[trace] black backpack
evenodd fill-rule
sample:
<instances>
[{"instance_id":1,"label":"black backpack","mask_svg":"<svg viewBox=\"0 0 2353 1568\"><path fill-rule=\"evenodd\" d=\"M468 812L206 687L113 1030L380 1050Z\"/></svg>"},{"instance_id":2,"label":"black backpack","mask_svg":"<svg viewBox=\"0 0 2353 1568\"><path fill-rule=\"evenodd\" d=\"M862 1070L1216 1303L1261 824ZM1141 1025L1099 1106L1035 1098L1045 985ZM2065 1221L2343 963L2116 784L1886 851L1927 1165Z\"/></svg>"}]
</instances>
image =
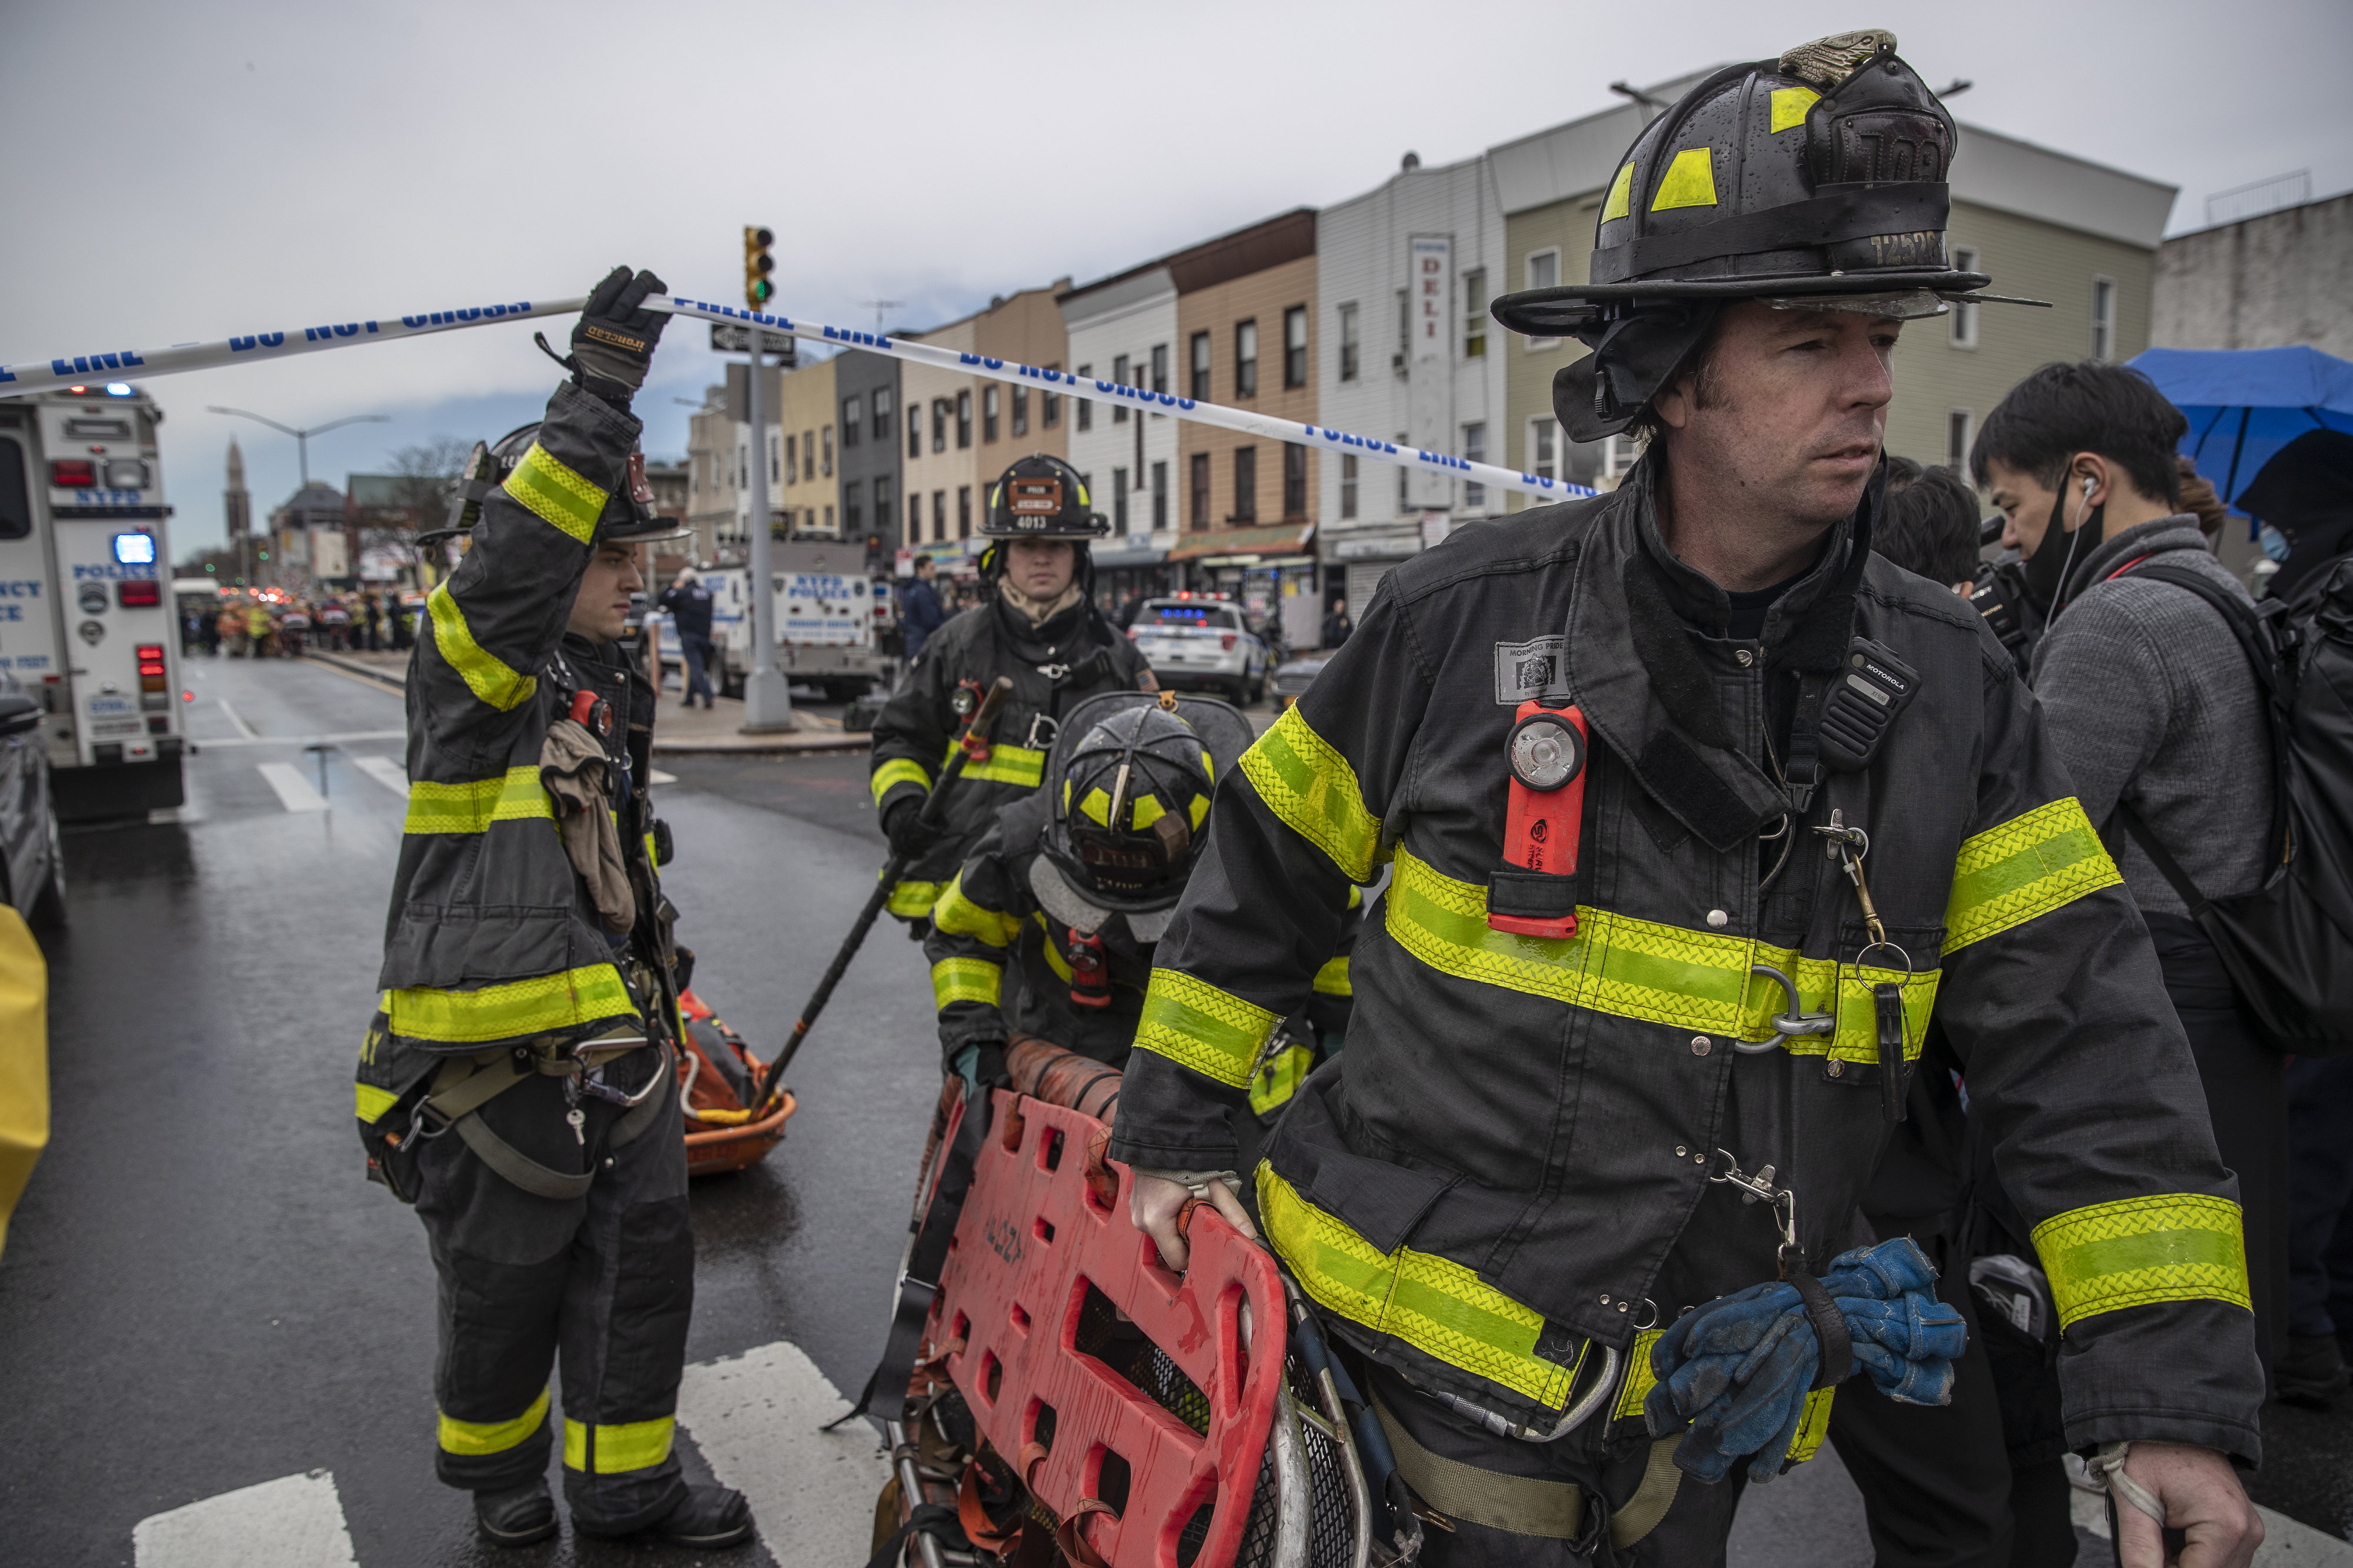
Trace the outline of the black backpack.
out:
<instances>
[{"instance_id":1,"label":"black backpack","mask_svg":"<svg viewBox=\"0 0 2353 1568\"><path fill-rule=\"evenodd\" d=\"M2353 1051L2353 556L2337 563L2325 587L2299 612L2274 599L2251 605L2191 569L2164 565L2160 556L2125 570L2189 590L2213 605L2238 637L2263 690L2275 766L2271 828L2272 870L2259 889L2223 899L2206 899L2139 816L2119 801L2116 818L2183 900L2217 949L2241 998L2283 1050L2300 1056L2330 1056Z\"/></svg>"}]
</instances>

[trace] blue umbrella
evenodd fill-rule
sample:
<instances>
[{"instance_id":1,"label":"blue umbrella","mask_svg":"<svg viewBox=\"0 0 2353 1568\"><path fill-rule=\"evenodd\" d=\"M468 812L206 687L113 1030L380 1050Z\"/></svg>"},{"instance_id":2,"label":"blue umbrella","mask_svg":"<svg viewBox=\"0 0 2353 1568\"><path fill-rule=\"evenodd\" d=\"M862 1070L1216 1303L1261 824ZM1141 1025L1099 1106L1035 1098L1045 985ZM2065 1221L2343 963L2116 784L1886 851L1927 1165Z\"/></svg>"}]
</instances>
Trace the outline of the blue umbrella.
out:
<instances>
[{"instance_id":1,"label":"blue umbrella","mask_svg":"<svg viewBox=\"0 0 2353 1568\"><path fill-rule=\"evenodd\" d=\"M2316 426L2353 432L2353 363L2307 346L2232 351L2151 348L2130 361L2189 418L2189 429L2179 446L2226 502L2235 502L2274 455L2294 438Z\"/></svg>"}]
</instances>

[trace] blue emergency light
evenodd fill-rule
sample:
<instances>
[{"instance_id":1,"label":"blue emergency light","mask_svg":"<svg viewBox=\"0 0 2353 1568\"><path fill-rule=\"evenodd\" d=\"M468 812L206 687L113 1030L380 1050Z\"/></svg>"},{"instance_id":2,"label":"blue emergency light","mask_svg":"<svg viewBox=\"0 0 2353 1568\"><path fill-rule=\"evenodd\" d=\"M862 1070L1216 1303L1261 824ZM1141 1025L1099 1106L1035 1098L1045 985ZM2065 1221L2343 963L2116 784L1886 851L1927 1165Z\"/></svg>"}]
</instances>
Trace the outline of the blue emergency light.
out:
<instances>
[{"instance_id":1,"label":"blue emergency light","mask_svg":"<svg viewBox=\"0 0 2353 1568\"><path fill-rule=\"evenodd\" d=\"M129 565L153 565L157 558L154 536L145 532L129 532L112 536L112 548L115 560L120 563Z\"/></svg>"}]
</instances>

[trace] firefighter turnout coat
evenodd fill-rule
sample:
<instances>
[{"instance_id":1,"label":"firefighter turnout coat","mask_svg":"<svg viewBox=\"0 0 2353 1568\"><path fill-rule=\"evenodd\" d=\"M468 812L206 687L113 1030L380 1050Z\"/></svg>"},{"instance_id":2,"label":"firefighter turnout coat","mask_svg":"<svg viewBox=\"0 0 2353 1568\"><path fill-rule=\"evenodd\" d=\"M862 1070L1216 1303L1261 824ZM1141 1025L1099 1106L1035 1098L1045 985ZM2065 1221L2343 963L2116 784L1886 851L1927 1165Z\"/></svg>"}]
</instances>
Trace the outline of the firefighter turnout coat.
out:
<instances>
[{"instance_id":1,"label":"firefighter turnout coat","mask_svg":"<svg viewBox=\"0 0 2353 1568\"><path fill-rule=\"evenodd\" d=\"M870 785L880 819L902 798L920 799L932 788L973 709L955 707L961 686L975 703L1000 674L1013 679L1013 689L997 719L988 760L967 762L946 804L941 837L909 867L888 903L892 914L910 921L923 919L1001 808L1039 788L1060 717L1086 698L1105 691L1138 689L1149 667L1130 640L1112 629L1085 598L1033 630L1002 602L992 584L989 600L954 617L931 636L902 688L892 698L874 724Z\"/></svg>"},{"instance_id":2,"label":"firefighter turnout coat","mask_svg":"<svg viewBox=\"0 0 2353 1568\"><path fill-rule=\"evenodd\" d=\"M1345 1337L1416 1381L1538 1428L1556 1423L1580 1359L1596 1344L1624 1352L1630 1375L1615 1412L1639 1428L1651 1324L1776 1276L1776 1225L1713 1176L1773 1165L1813 1268L1856 1241L1858 1201L1885 1144L1873 985L1901 983L1902 1052L1916 1058L1933 1009L1965 1064L1971 1114L1981 1116L2057 1298L2070 1447L2132 1437L2200 1443L2255 1460L2261 1400L2233 1179L2218 1163L2195 1068L2140 919L2068 783L2010 658L1959 599L1867 553L1877 487L1768 614L1760 641L1728 638L1726 596L1666 549L1653 514L1651 458L1615 493L1466 529L1390 573L1348 644L1221 785L1201 863L1161 944L1109 1152L1147 1169L1230 1169L1246 1077L1271 1025L1303 1004L1340 927L1344 887L1391 873L1350 965L1356 1005L1346 1051L1308 1079L1253 1173L1264 1232ZM1501 867L1514 714L1559 674L1590 728L1572 937L1517 936L1488 925L1490 879ZM1769 889L1786 798L1771 779L1767 713L1790 711L1798 676L1835 677L1860 635L1916 671L1915 693L1865 767L1825 776ZM1854 887L1815 832L1832 813L1869 834L1864 872L1891 944L1870 951ZM1788 1002L1759 963L1790 975L1804 1010L1836 1014L1831 1033L1777 1035Z\"/></svg>"}]
</instances>

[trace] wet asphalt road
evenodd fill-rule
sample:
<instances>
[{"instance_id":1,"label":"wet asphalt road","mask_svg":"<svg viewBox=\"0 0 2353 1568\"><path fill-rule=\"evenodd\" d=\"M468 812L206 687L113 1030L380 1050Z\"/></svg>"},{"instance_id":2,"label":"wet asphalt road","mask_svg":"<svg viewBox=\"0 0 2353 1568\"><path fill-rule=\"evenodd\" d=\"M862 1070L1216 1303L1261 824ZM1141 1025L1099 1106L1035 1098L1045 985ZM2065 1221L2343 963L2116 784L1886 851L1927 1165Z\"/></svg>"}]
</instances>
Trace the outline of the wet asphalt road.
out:
<instances>
[{"instance_id":1,"label":"wet asphalt road","mask_svg":"<svg viewBox=\"0 0 2353 1568\"><path fill-rule=\"evenodd\" d=\"M190 803L175 824L74 832L68 839L70 927L50 941L55 1133L11 1230L0 1278L0 1563L129 1564L138 1521L205 1498L311 1470L332 1470L360 1564L686 1563L693 1554L572 1540L510 1554L477 1545L466 1500L433 1479L432 1273L416 1218L364 1180L349 1112L352 1061L369 1013L402 804L364 763L402 756L398 695L311 664L192 660ZM751 1173L696 1184L697 1297L691 1363L790 1340L842 1391L855 1392L872 1363L937 1068L921 951L884 922L853 967L791 1075L801 1105L786 1142ZM680 847L665 883L683 912L679 937L700 954L696 989L765 1054L780 1039L850 920L882 856L859 756L670 758L656 796ZM1828 1457L1796 1472L1745 1512L1731 1560L1739 1568L1870 1562L1852 1489ZM2258 1499L2341 1537L2353 1523L2353 1410L2325 1416L2275 1410ZM324 755L327 811L290 812L259 765L289 762L316 788L319 736L341 737ZM797 1563L788 1545L709 1560ZM681 1435L690 1475L707 1475L690 1435Z\"/></svg>"}]
</instances>

